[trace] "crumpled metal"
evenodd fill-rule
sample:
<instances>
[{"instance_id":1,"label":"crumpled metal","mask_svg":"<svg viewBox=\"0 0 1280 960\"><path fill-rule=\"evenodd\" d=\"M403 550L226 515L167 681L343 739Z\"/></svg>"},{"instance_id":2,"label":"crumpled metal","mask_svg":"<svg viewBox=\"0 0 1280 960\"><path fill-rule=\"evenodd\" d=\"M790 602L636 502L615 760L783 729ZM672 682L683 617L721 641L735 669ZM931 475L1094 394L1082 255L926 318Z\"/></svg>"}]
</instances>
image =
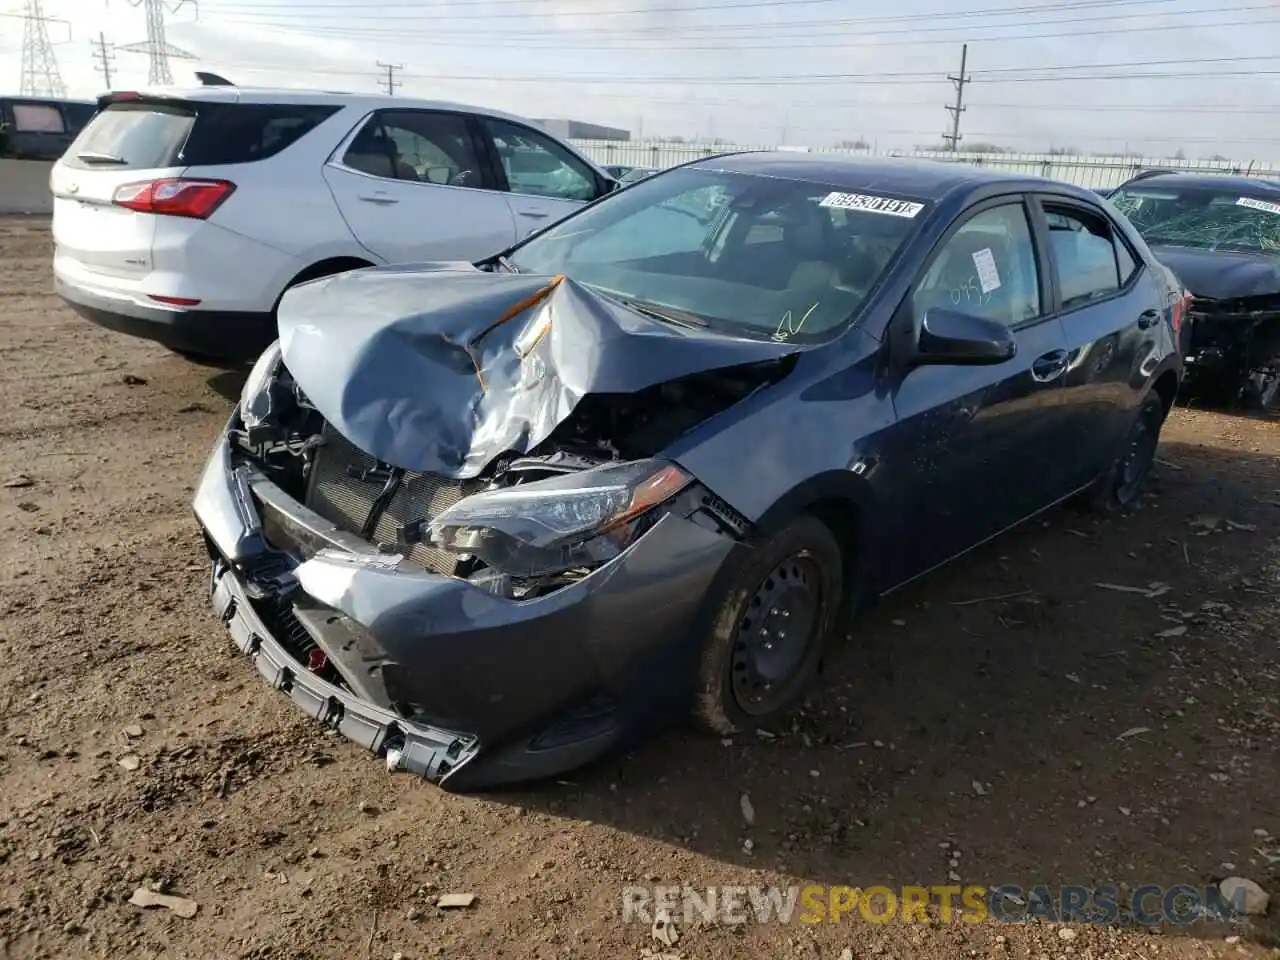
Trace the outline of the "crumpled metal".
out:
<instances>
[{"instance_id":1,"label":"crumpled metal","mask_svg":"<svg viewBox=\"0 0 1280 960\"><path fill-rule=\"evenodd\" d=\"M502 453L525 454L544 441L588 393L628 394L687 375L785 356L800 349L794 344L751 340L663 323L622 306L567 278L481 271L468 264L436 263L365 269L318 280L290 290L279 305L278 320L283 362L312 405L349 441L386 464L456 479L474 478Z\"/></svg>"}]
</instances>

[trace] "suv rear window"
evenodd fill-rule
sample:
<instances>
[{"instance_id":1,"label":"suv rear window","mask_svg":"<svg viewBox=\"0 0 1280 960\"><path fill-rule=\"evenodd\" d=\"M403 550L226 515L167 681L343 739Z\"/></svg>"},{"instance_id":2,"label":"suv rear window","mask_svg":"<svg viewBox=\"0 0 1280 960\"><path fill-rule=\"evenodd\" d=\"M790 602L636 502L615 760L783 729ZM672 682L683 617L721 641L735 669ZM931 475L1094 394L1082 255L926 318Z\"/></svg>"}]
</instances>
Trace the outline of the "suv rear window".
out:
<instances>
[{"instance_id":1,"label":"suv rear window","mask_svg":"<svg viewBox=\"0 0 1280 960\"><path fill-rule=\"evenodd\" d=\"M285 149L339 110L337 105L208 103L202 102L134 100L110 103L94 117L66 153L65 163L82 168L109 166L113 169L150 169L171 167L234 164L266 159Z\"/></svg>"}]
</instances>

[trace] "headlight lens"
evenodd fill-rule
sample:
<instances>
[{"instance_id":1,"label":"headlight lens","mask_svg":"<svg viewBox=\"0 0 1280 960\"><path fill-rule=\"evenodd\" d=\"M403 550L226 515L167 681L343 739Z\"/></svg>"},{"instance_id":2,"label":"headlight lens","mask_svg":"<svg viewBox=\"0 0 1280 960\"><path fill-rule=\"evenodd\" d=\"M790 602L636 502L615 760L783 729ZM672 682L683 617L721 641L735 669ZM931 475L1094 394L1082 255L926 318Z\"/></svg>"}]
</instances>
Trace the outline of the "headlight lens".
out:
<instances>
[{"instance_id":1,"label":"headlight lens","mask_svg":"<svg viewBox=\"0 0 1280 960\"><path fill-rule=\"evenodd\" d=\"M271 411L271 396L270 385L280 364L282 355L279 341L276 341L260 356L248 376L242 389L240 401L240 414L242 422L247 430L262 425Z\"/></svg>"},{"instance_id":2,"label":"headlight lens","mask_svg":"<svg viewBox=\"0 0 1280 960\"><path fill-rule=\"evenodd\" d=\"M438 515L429 525L431 540L448 550L474 555L490 567L513 576L531 577L603 563L620 553L630 541L632 521L682 491L692 478L675 464L650 459L607 466L467 497Z\"/></svg>"}]
</instances>

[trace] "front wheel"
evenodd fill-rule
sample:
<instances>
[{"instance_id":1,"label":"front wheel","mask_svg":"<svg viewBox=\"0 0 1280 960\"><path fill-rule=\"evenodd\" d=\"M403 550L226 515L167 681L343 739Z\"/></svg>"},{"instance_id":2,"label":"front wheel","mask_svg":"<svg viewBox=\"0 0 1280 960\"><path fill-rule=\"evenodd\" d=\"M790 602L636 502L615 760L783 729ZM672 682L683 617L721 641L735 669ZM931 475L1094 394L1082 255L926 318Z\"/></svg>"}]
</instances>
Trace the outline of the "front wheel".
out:
<instances>
[{"instance_id":1,"label":"front wheel","mask_svg":"<svg viewBox=\"0 0 1280 960\"><path fill-rule=\"evenodd\" d=\"M1104 476L1095 487L1090 498L1090 505L1101 512L1113 513L1130 510L1140 498L1155 461L1155 456L1165 415L1164 405L1160 398L1154 394L1146 398L1133 421L1121 452Z\"/></svg>"},{"instance_id":2,"label":"front wheel","mask_svg":"<svg viewBox=\"0 0 1280 960\"><path fill-rule=\"evenodd\" d=\"M699 669L695 716L700 724L724 735L771 724L801 701L818 670L824 648L834 629L843 591L843 568L841 548L828 527L812 515L802 515L767 541L750 547L731 574L717 603Z\"/></svg>"}]
</instances>

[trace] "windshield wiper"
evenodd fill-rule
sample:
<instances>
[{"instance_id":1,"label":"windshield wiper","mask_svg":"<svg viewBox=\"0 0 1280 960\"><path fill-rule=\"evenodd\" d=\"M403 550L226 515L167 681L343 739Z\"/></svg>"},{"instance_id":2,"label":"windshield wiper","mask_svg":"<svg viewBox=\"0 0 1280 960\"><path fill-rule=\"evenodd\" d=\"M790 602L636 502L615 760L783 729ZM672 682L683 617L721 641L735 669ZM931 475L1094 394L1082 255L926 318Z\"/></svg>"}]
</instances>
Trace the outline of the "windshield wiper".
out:
<instances>
[{"instance_id":1,"label":"windshield wiper","mask_svg":"<svg viewBox=\"0 0 1280 960\"><path fill-rule=\"evenodd\" d=\"M118 156L99 152L85 151L77 154L77 158L82 161L88 163L122 165L128 164L127 160Z\"/></svg>"},{"instance_id":2,"label":"windshield wiper","mask_svg":"<svg viewBox=\"0 0 1280 960\"><path fill-rule=\"evenodd\" d=\"M711 326L708 321L696 314L676 308L596 288L606 296L636 312L654 319L674 325L695 329L705 329Z\"/></svg>"},{"instance_id":3,"label":"windshield wiper","mask_svg":"<svg viewBox=\"0 0 1280 960\"><path fill-rule=\"evenodd\" d=\"M509 272L515 274L519 274L520 271L506 256L500 255L495 258L495 262L500 266Z\"/></svg>"}]
</instances>

